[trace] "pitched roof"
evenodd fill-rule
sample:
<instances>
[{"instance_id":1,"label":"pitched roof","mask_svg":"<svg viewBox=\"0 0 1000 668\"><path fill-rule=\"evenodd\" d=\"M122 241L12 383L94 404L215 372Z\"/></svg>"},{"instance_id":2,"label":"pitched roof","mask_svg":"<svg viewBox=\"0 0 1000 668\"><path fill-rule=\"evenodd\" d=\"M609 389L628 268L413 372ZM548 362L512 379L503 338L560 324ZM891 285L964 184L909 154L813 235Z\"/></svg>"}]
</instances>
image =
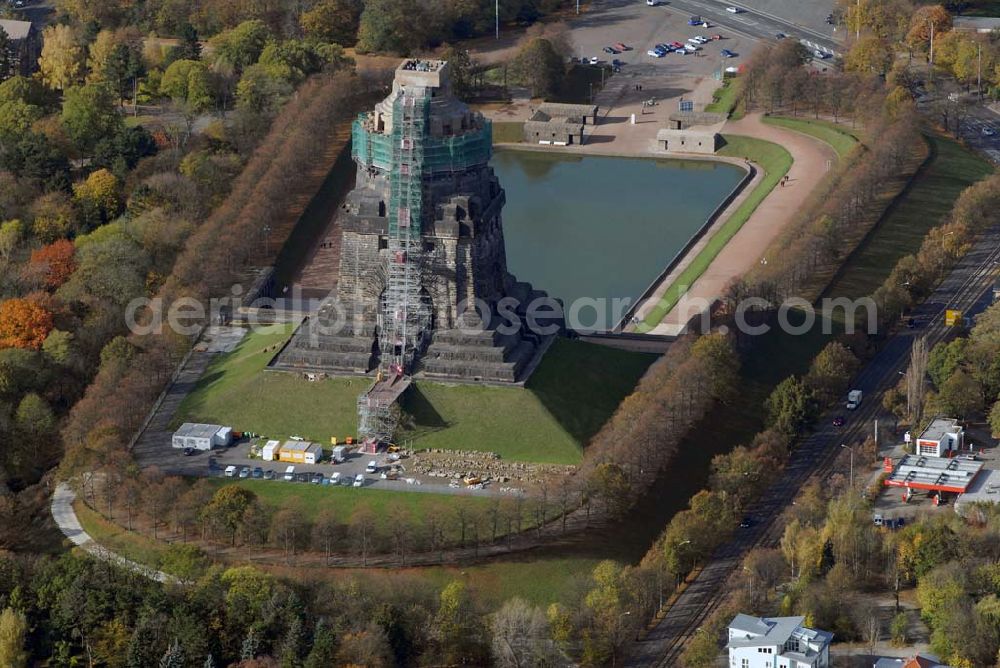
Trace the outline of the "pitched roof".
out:
<instances>
[{"instance_id":1,"label":"pitched roof","mask_svg":"<svg viewBox=\"0 0 1000 668\"><path fill-rule=\"evenodd\" d=\"M0 26L6 33L11 40L21 40L27 38L30 32L32 26L31 22L27 21L0 19Z\"/></svg>"}]
</instances>

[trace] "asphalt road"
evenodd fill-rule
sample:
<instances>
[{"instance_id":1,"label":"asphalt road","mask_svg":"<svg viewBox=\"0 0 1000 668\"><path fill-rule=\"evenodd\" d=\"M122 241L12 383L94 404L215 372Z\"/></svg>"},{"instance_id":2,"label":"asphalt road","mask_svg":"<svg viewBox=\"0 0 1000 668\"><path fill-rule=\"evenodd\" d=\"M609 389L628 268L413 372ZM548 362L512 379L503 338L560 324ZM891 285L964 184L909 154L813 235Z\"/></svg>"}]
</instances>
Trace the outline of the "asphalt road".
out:
<instances>
[{"instance_id":1,"label":"asphalt road","mask_svg":"<svg viewBox=\"0 0 1000 668\"><path fill-rule=\"evenodd\" d=\"M715 24L730 28L757 39L774 40L777 34L781 33L792 39L800 40L813 50L817 49L836 55L842 55L842 47L832 32L832 25L820 24L814 17L816 7L824 16L832 10L832 2L829 11L822 10L823 2L805 3L810 10L807 14L796 8L796 4L784 0L767 2L763 0L747 0L743 2L729 2L714 0L669 0L668 6L676 10L700 16ZM738 15L725 11L730 5L742 10Z\"/></svg>"},{"instance_id":2,"label":"asphalt road","mask_svg":"<svg viewBox=\"0 0 1000 668\"><path fill-rule=\"evenodd\" d=\"M852 446L861 442L874 426L874 421L882 412L880 394L898 382L899 372L905 371L913 342L917 337L926 336L930 347L953 332L944 325L944 309L957 308L970 317L982 311L991 301L991 289L1000 261L1000 228L995 228L984 235L952 271L927 301L914 310L913 315L925 324L915 329L904 329L891 336L881 350L856 377L851 386L865 392L861 408L848 414L845 427L832 427L832 416L844 411L832 411L823 417L817 430L798 444L779 480L747 513L755 521L749 528L739 529L733 538L716 550L711 560L677 600L660 623L642 640L632 645L627 666L676 666L686 644L704 621L726 597L725 583L750 549L756 546L773 547L777 545L784 527L776 520L806 481L814 474L828 470L839 453L841 444Z\"/></svg>"}]
</instances>

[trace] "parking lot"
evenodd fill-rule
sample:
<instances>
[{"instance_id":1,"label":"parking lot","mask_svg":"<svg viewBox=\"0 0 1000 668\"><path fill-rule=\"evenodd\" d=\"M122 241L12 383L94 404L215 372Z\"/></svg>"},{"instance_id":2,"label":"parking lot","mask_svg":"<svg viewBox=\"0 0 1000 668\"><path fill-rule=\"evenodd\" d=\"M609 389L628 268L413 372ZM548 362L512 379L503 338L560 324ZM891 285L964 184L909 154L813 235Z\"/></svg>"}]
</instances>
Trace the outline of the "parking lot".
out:
<instances>
[{"instance_id":1,"label":"parking lot","mask_svg":"<svg viewBox=\"0 0 1000 668\"><path fill-rule=\"evenodd\" d=\"M487 483L467 486L464 481L415 474L407 469L411 457L406 453L381 453L374 455L359 452L356 445L350 448L343 462L335 463L328 458L317 464L309 464L264 460L252 454L252 445L257 451L266 439L249 440L244 439L229 447L218 447L208 451L195 450L186 455L184 450L171 447L169 443L163 443L158 465L165 473L188 476L226 477L226 468L231 466L235 467L234 480L249 478L269 480L277 484L312 484L329 486L334 478L340 486L353 486L357 476L362 475L360 487L404 491L452 494L496 495L511 492L507 488ZM291 481L285 479L286 468L294 466L295 479ZM366 469L371 461L376 461L377 472L371 473ZM390 470L396 470L397 476L393 480Z\"/></svg>"},{"instance_id":2,"label":"parking lot","mask_svg":"<svg viewBox=\"0 0 1000 668\"><path fill-rule=\"evenodd\" d=\"M755 41L725 25L719 25L709 21L709 27L687 25L692 15L673 10L665 5L650 7L640 1L626 4L608 3L592 7L591 11L571 23L571 38L574 57L589 59L595 57L607 65L616 60L621 62L620 72L615 74L596 101L605 109L627 103L631 98L664 100L694 95L700 81L728 66L737 66L749 56ZM646 53L658 43L685 43L694 36L702 36L710 39L695 53L670 53L660 59ZM624 43L629 49L617 54L604 53L604 49L619 42ZM724 48L737 55L726 59L720 54ZM695 102L711 101L710 93ZM711 40L717 34L721 39Z\"/></svg>"}]
</instances>

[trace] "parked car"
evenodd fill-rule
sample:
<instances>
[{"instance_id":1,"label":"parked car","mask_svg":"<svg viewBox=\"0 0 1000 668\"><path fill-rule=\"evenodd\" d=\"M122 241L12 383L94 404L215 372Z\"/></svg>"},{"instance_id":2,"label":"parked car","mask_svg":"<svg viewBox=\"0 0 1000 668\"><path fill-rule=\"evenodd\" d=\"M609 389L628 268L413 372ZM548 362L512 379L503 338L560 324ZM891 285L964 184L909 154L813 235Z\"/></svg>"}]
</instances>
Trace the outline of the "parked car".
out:
<instances>
[{"instance_id":1,"label":"parked car","mask_svg":"<svg viewBox=\"0 0 1000 668\"><path fill-rule=\"evenodd\" d=\"M716 34L712 35L711 39L716 41L724 39L722 38L724 37L720 34Z\"/></svg>"},{"instance_id":2,"label":"parked car","mask_svg":"<svg viewBox=\"0 0 1000 668\"><path fill-rule=\"evenodd\" d=\"M353 487L362 487L365 479L363 474L357 474L354 479Z\"/></svg>"},{"instance_id":3,"label":"parked car","mask_svg":"<svg viewBox=\"0 0 1000 668\"><path fill-rule=\"evenodd\" d=\"M648 6L649 6L653 7L658 6L661 4L661 0L646 0L647 7Z\"/></svg>"},{"instance_id":4,"label":"parked car","mask_svg":"<svg viewBox=\"0 0 1000 668\"><path fill-rule=\"evenodd\" d=\"M688 52L693 53L701 50L701 47L696 44L690 43L684 46L684 50Z\"/></svg>"},{"instance_id":5,"label":"parked car","mask_svg":"<svg viewBox=\"0 0 1000 668\"><path fill-rule=\"evenodd\" d=\"M775 38L778 40L782 40L786 38L787 36L784 32L779 32L775 34Z\"/></svg>"},{"instance_id":6,"label":"parked car","mask_svg":"<svg viewBox=\"0 0 1000 668\"><path fill-rule=\"evenodd\" d=\"M988 126L984 126L982 129L982 133L984 136L988 136L993 137L996 133L996 132L992 127Z\"/></svg>"},{"instance_id":7,"label":"parked car","mask_svg":"<svg viewBox=\"0 0 1000 668\"><path fill-rule=\"evenodd\" d=\"M264 470L260 467L255 467L252 471L252 477L255 479L264 479Z\"/></svg>"},{"instance_id":8,"label":"parked car","mask_svg":"<svg viewBox=\"0 0 1000 668\"><path fill-rule=\"evenodd\" d=\"M189 447L185 448L184 448L183 452L184 456L192 456L195 452L194 448Z\"/></svg>"},{"instance_id":9,"label":"parked car","mask_svg":"<svg viewBox=\"0 0 1000 668\"><path fill-rule=\"evenodd\" d=\"M237 469L234 465L230 465L225 468L224 475L227 477L235 477Z\"/></svg>"},{"instance_id":10,"label":"parked car","mask_svg":"<svg viewBox=\"0 0 1000 668\"><path fill-rule=\"evenodd\" d=\"M291 465L286 468L283 478L285 481L289 481L291 482L295 480L295 467Z\"/></svg>"},{"instance_id":11,"label":"parked car","mask_svg":"<svg viewBox=\"0 0 1000 668\"><path fill-rule=\"evenodd\" d=\"M824 60L830 57L830 53L816 49L813 53L814 56L819 59Z\"/></svg>"},{"instance_id":12,"label":"parked car","mask_svg":"<svg viewBox=\"0 0 1000 668\"><path fill-rule=\"evenodd\" d=\"M728 6L724 9L729 13L736 14L742 13L742 10L740 8L733 6Z\"/></svg>"},{"instance_id":13,"label":"parked car","mask_svg":"<svg viewBox=\"0 0 1000 668\"><path fill-rule=\"evenodd\" d=\"M330 485L336 485L340 483L341 479L341 473L338 471L331 474L330 479Z\"/></svg>"},{"instance_id":14,"label":"parked car","mask_svg":"<svg viewBox=\"0 0 1000 668\"><path fill-rule=\"evenodd\" d=\"M960 454L959 459L967 461L978 461L978 457L974 454L967 454L965 455L961 455Z\"/></svg>"},{"instance_id":15,"label":"parked car","mask_svg":"<svg viewBox=\"0 0 1000 668\"><path fill-rule=\"evenodd\" d=\"M276 479L276 472L272 470L268 470L264 472L264 479L267 480L272 480Z\"/></svg>"},{"instance_id":16,"label":"parked car","mask_svg":"<svg viewBox=\"0 0 1000 668\"><path fill-rule=\"evenodd\" d=\"M618 59L613 59L612 64L615 67L620 67L626 64L626 63Z\"/></svg>"},{"instance_id":17,"label":"parked car","mask_svg":"<svg viewBox=\"0 0 1000 668\"><path fill-rule=\"evenodd\" d=\"M618 54L619 52L618 50L612 47L608 46L603 48L603 51L608 54Z\"/></svg>"},{"instance_id":18,"label":"parked car","mask_svg":"<svg viewBox=\"0 0 1000 668\"><path fill-rule=\"evenodd\" d=\"M728 49L722 49L720 53L721 53L722 57L727 58L734 58L738 56L738 54Z\"/></svg>"},{"instance_id":19,"label":"parked car","mask_svg":"<svg viewBox=\"0 0 1000 668\"><path fill-rule=\"evenodd\" d=\"M296 475L296 482L304 483L308 483L311 478L311 474L307 472L303 472Z\"/></svg>"},{"instance_id":20,"label":"parked car","mask_svg":"<svg viewBox=\"0 0 1000 668\"><path fill-rule=\"evenodd\" d=\"M595 56L596 57L591 57L589 58L589 62L591 65L595 65L599 64L600 60L599 58Z\"/></svg>"},{"instance_id":21,"label":"parked car","mask_svg":"<svg viewBox=\"0 0 1000 668\"><path fill-rule=\"evenodd\" d=\"M627 51L631 50L631 47L630 47L625 44L621 42L618 42L613 45L614 48L621 52Z\"/></svg>"},{"instance_id":22,"label":"parked car","mask_svg":"<svg viewBox=\"0 0 1000 668\"><path fill-rule=\"evenodd\" d=\"M324 475L318 472L313 474L311 482L314 484L322 484L324 480Z\"/></svg>"},{"instance_id":23,"label":"parked car","mask_svg":"<svg viewBox=\"0 0 1000 668\"><path fill-rule=\"evenodd\" d=\"M647 55L651 57L660 58L664 57L667 52L662 50L656 49L651 49L647 51Z\"/></svg>"},{"instance_id":24,"label":"parked car","mask_svg":"<svg viewBox=\"0 0 1000 668\"><path fill-rule=\"evenodd\" d=\"M695 15L690 17L688 21L688 26L699 26L703 22L700 16Z\"/></svg>"},{"instance_id":25,"label":"parked car","mask_svg":"<svg viewBox=\"0 0 1000 668\"><path fill-rule=\"evenodd\" d=\"M678 41L670 42L670 46L677 50L684 48L684 44Z\"/></svg>"}]
</instances>

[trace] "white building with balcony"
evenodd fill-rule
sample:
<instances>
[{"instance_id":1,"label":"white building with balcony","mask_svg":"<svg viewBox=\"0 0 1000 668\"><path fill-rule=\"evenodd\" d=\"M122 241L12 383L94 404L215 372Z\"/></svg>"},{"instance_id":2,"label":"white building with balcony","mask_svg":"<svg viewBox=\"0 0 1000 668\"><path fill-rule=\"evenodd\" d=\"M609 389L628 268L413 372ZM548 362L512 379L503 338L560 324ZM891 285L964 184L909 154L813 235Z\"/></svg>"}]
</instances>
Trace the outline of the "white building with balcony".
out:
<instances>
[{"instance_id":1,"label":"white building with balcony","mask_svg":"<svg viewBox=\"0 0 1000 668\"><path fill-rule=\"evenodd\" d=\"M785 617L761 618L738 613L729 624L727 645L730 668L829 668L831 664L829 648L834 634L825 631L810 629L802 625L804 617Z\"/></svg>"}]
</instances>

